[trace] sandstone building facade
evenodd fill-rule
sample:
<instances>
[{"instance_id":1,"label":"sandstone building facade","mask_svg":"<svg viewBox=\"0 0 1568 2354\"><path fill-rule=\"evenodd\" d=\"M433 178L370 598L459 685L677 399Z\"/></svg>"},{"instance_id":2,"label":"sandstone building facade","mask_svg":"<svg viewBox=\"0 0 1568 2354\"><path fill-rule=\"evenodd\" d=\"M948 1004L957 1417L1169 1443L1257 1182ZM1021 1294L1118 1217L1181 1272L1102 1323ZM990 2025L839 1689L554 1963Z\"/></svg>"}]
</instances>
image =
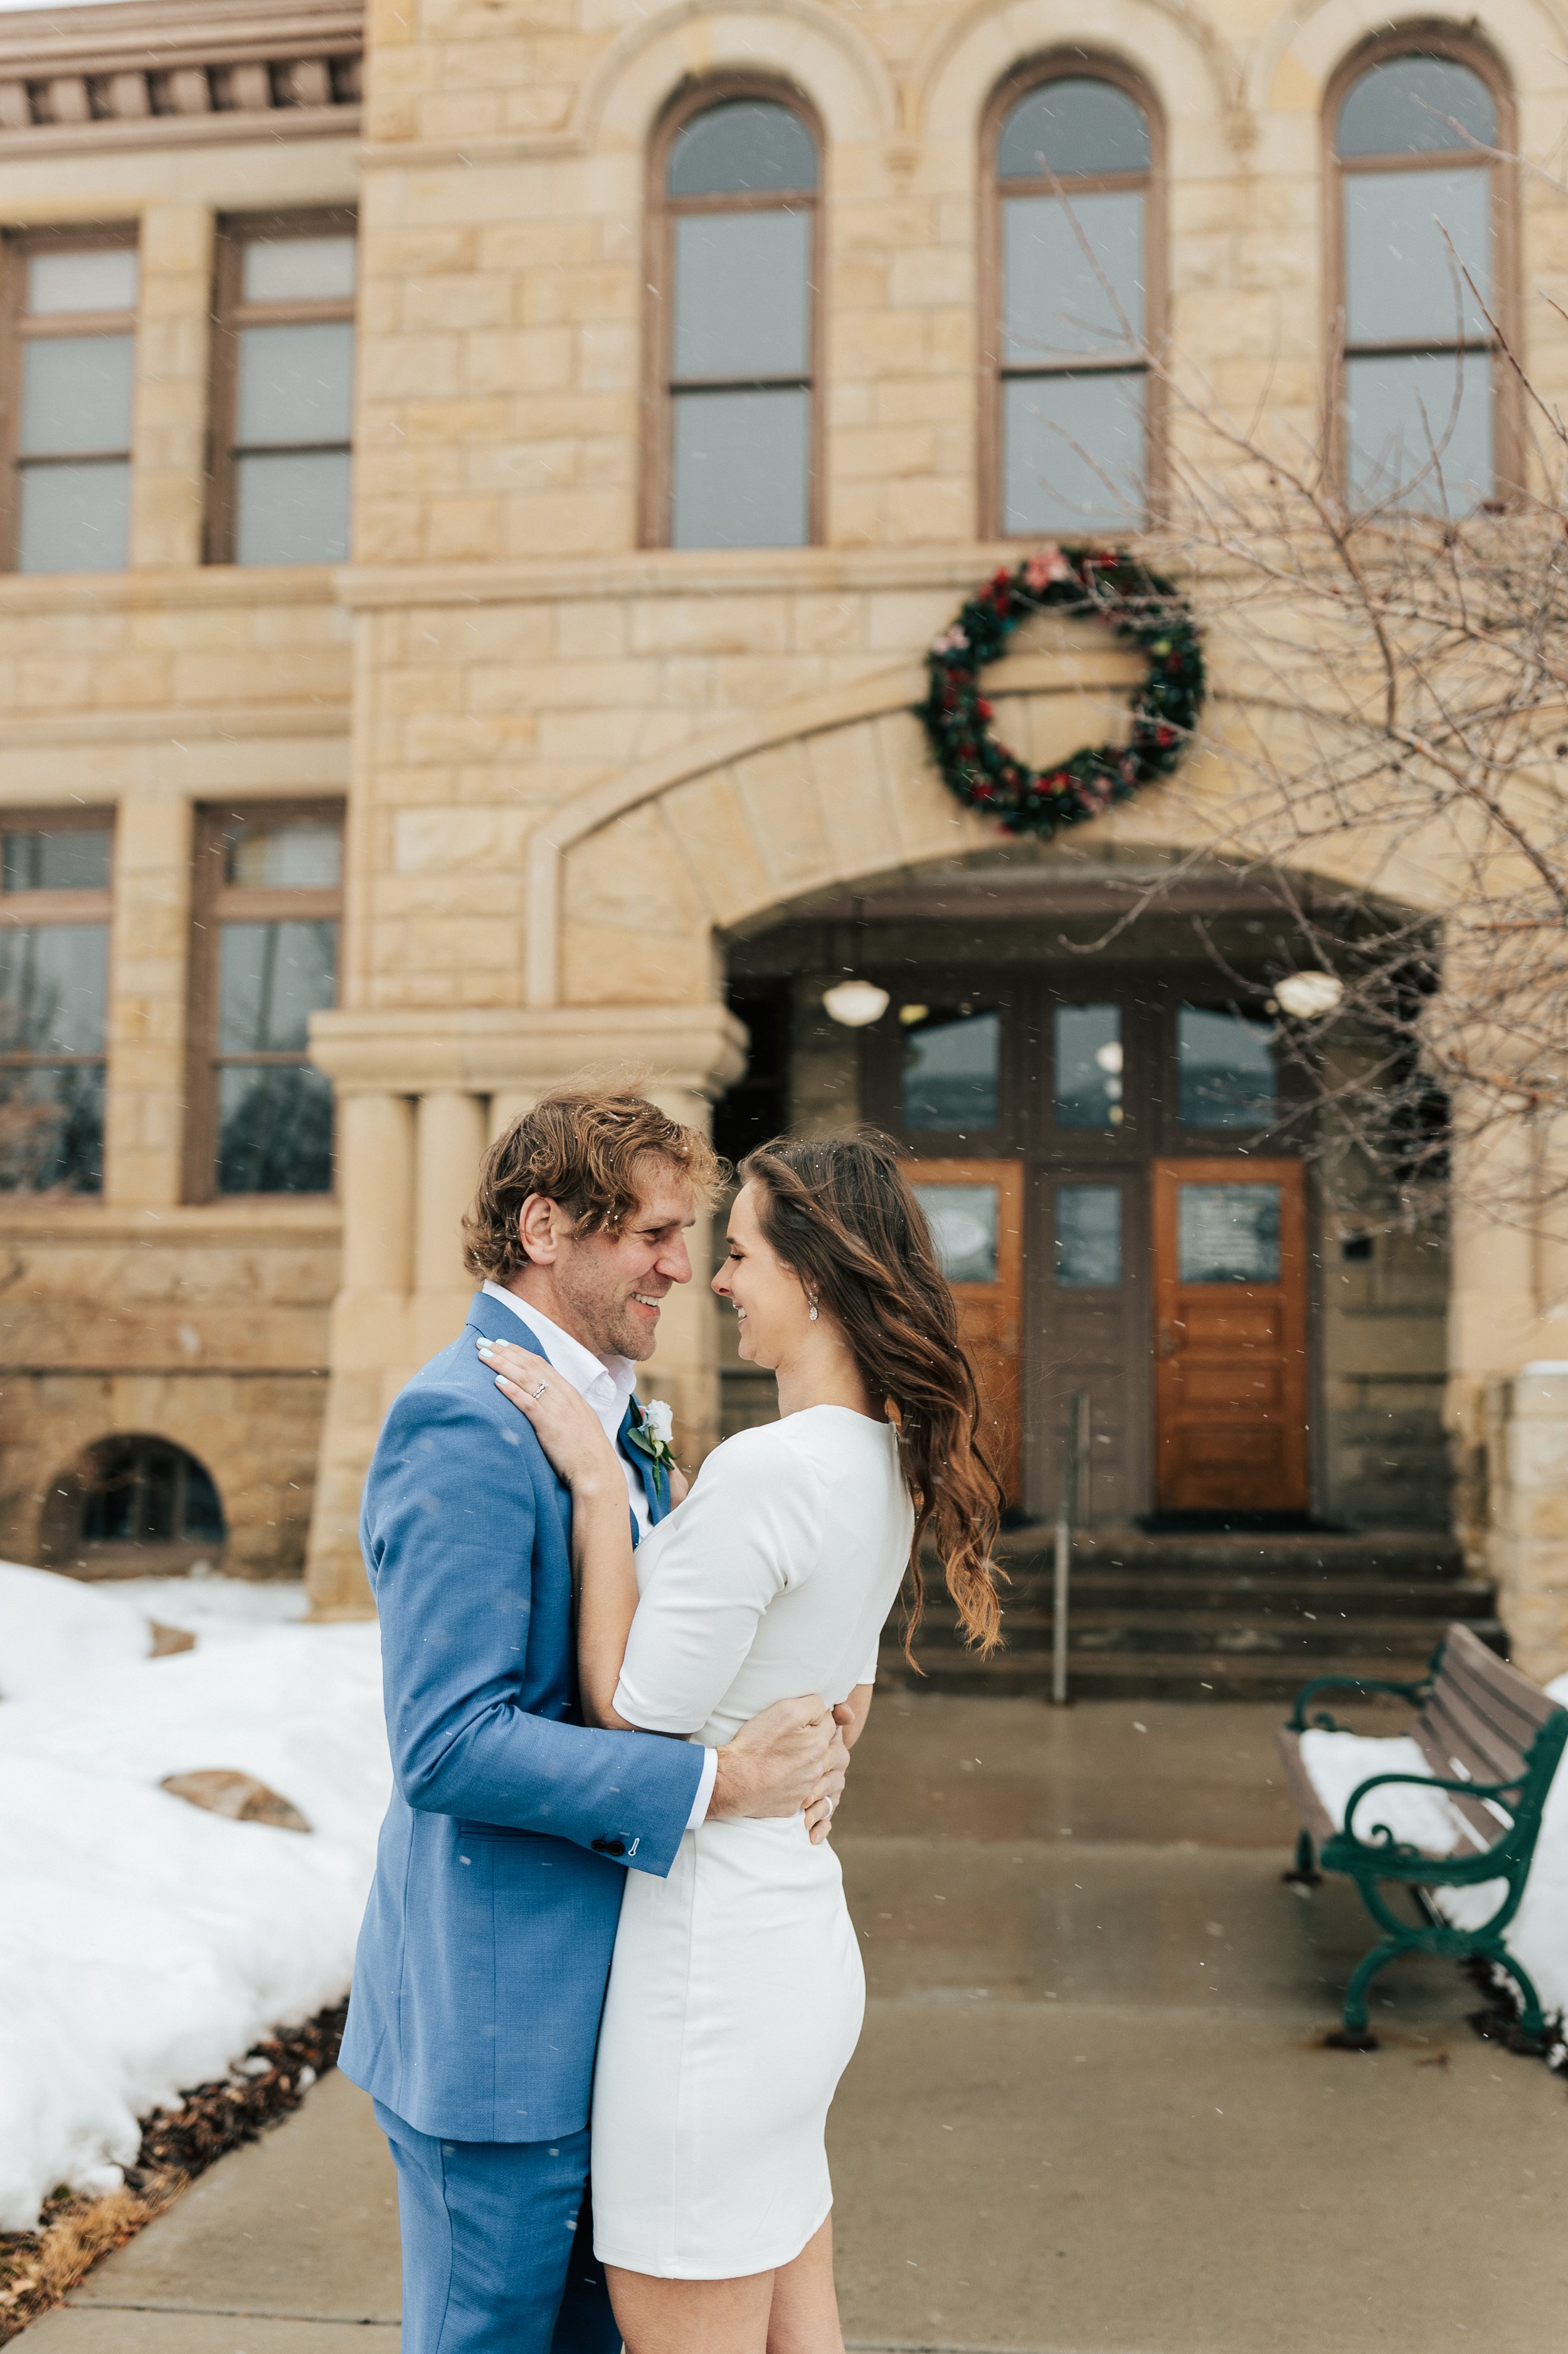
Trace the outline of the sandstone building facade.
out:
<instances>
[{"instance_id":1,"label":"sandstone building facade","mask_svg":"<svg viewBox=\"0 0 1568 2354\"><path fill-rule=\"evenodd\" d=\"M1279 916L1267 890L1207 862L1097 958L1083 954L1147 874L1210 843L1229 781L1218 753L1055 845L1012 843L944 791L915 720L927 644L988 570L1084 531L1135 542L1156 514L1173 431L1150 353L1178 345L1228 404L1309 419L1338 384L1344 463L1374 488L1410 417L1464 366L1450 470L1473 499L1506 482L1519 425L1490 321L1506 317L1549 401L1567 376L1568 204L1506 157L1552 151L1568 96L1568 26L1554 0L1372 19L1351 0L127 0L0 22L5 497L0 503L1 1054L0 1544L14 1556L99 1569L214 1555L250 1575L307 1571L322 1612L366 1607L354 1531L359 1485L388 1397L461 1316L459 1223L487 1136L558 1077L633 1067L664 1102L741 1143L774 1124L887 1124L911 1146L1006 1409L1015 1501L1052 1508L1071 1396L1093 1392L1100 1517L1269 1510L1353 1526L1465 1527L1528 1668L1568 1663L1568 1273L1556 1247L1476 1214L1404 1235L1327 1202L1278 1123L1267 976ZM994 675L1001 722L1038 762L1110 731L1138 664L1081 627L1037 628ZM651 1384L673 1399L690 1449L760 1408L701 1295L672 1307ZM1190 1290L1228 1283L1258 1311L1268 1395L1192 1413L1167 1363L1197 1346ZM1495 302L1456 314L1434 215ZM858 1029L822 1006L849 970L886 995Z\"/></svg>"}]
</instances>

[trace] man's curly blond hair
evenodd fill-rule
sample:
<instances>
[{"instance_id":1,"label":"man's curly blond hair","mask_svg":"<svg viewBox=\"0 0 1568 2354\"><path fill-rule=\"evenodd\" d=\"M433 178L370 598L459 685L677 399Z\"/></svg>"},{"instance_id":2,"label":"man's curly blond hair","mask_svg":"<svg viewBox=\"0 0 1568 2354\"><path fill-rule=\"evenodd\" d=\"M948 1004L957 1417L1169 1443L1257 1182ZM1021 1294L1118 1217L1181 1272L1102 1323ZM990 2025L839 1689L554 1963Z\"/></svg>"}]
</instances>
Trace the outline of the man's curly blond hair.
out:
<instances>
[{"instance_id":1,"label":"man's curly blond hair","mask_svg":"<svg viewBox=\"0 0 1568 2354\"><path fill-rule=\"evenodd\" d=\"M475 1201L464 1222L464 1266L477 1278L503 1283L527 1262L518 1232L519 1214L527 1197L535 1193L561 1204L579 1234L614 1233L636 1208L644 1190L638 1182L640 1165L652 1155L679 1172L701 1204L712 1197L722 1166L704 1133L671 1119L647 1099L634 1093L584 1088L555 1092L514 1121L490 1147L482 1164Z\"/></svg>"}]
</instances>

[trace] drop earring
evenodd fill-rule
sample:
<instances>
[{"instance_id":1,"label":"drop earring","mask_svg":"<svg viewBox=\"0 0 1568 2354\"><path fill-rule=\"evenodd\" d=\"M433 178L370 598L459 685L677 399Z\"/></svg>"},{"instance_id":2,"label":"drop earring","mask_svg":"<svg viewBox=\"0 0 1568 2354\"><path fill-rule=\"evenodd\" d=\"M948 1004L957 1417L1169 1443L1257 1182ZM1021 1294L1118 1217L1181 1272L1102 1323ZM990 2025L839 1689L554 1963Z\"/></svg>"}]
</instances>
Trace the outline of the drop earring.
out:
<instances>
[{"instance_id":1,"label":"drop earring","mask_svg":"<svg viewBox=\"0 0 1568 2354\"><path fill-rule=\"evenodd\" d=\"M810 1299L809 1320L814 1321L818 1320L819 1310L815 1297L808 1295Z\"/></svg>"}]
</instances>

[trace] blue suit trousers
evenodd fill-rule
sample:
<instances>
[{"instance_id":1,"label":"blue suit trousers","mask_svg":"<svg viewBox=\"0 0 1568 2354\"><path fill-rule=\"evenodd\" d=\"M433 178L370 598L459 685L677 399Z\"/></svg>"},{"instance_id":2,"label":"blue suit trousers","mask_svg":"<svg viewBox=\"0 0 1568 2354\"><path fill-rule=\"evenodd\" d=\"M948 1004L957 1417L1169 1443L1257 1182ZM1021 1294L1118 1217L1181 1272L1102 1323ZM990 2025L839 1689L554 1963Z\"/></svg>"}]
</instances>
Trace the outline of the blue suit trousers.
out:
<instances>
[{"instance_id":1,"label":"blue suit trousers","mask_svg":"<svg viewBox=\"0 0 1568 2354\"><path fill-rule=\"evenodd\" d=\"M586 2129L551 2142L469 2142L437 2138L418 2131L377 2101L375 2115L390 2145L397 2172L404 2286L402 2354L620 2354L621 2344L600 2266L593 2260L588 2181L589 2135Z\"/></svg>"}]
</instances>

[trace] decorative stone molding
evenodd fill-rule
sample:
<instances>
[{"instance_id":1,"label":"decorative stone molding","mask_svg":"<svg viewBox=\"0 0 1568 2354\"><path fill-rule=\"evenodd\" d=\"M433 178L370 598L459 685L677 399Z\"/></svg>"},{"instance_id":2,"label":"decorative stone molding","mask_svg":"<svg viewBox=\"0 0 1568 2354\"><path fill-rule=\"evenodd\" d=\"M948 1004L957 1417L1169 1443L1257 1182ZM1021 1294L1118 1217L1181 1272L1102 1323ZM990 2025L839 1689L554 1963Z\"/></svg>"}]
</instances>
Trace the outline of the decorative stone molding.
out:
<instances>
[{"instance_id":1,"label":"decorative stone molding","mask_svg":"<svg viewBox=\"0 0 1568 2354\"><path fill-rule=\"evenodd\" d=\"M119 0L119 4L61 11L29 11L0 19L0 158L140 144L191 143L358 132L363 48L363 0L287 0L277 7L239 0Z\"/></svg>"},{"instance_id":2,"label":"decorative stone molding","mask_svg":"<svg viewBox=\"0 0 1568 2354\"><path fill-rule=\"evenodd\" d=\"M311 1059L345 1091L417 1096L456 1090L480 1095L546 1089L587 1071L635 1070L656 1093L662 1081L699 1096L715 1097L745 1072L747 1033L721 1003L710 1002L607 1008L346 1010L318 1013L311 1018Z\"/></svg>"}]
</instances>

